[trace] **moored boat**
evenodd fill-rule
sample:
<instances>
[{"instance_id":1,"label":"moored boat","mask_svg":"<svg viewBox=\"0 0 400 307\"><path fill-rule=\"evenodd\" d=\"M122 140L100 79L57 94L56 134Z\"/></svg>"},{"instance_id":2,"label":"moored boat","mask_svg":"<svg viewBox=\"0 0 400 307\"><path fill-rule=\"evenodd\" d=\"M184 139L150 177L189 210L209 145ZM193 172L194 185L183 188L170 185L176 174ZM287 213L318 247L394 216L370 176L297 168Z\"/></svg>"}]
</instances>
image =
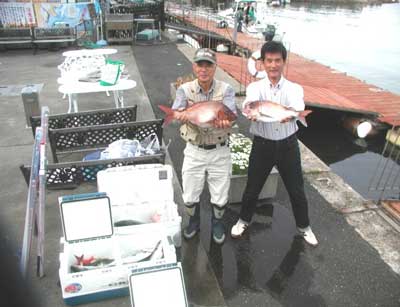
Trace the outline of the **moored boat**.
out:
<instances>
[{"instance_id":1,"label":"moored boat","mask_svg":"<svg viewBox=\"0 0 400 307\"><path fill-rule=\"evenodd\" d=\"M282 40L285 32L281 32L276 22L272 18L271 14L269 14L269 9L267 1L255 0L235 0L232 7L228 9L219 11L218 15L228 26L233 28L235 24L235 19L241 19L241 31L250 35L268 40Z\"/></svg>"}]
</instances>

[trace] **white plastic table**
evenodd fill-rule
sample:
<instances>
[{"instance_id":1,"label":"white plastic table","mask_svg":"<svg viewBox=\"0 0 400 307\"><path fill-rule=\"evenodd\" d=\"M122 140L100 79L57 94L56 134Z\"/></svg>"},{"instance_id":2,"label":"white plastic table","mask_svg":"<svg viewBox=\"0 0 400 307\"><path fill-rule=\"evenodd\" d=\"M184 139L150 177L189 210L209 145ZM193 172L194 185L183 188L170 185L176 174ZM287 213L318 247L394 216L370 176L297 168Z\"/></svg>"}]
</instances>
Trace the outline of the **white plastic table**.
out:
<instances>
[{"instance_id":1,"label":"white plastic table","mask_svg":"<svg viewBox=\"0 0 400 307\"><path fill-rule=\"evenodd\" d=\"M117 53L117 49L107 48L104 48L100 49L90 49L72 50L64 52L63 53L62 55L66 57L73 57L88 56L92 56L103 55L105 56Z\"/></svg>"},{"instance_id":2,"label":"white plastic table","mask_svg":"<svg viewBox=\"0 0 400 307\"><path fill-rule=\"evenodd\" d=\"M63 84L57 89L63 94L68 95L69 101L69 106L68 113L78 112L78 107L77 96L78 94L100 92L113 92L114 96L115 106L117 108L124 107L123 95L123 91L136 87L136 83L134 80L120 79L116 85L110 86L103 86L98 82L74 82Z\"/></svg>"}]
</instances>

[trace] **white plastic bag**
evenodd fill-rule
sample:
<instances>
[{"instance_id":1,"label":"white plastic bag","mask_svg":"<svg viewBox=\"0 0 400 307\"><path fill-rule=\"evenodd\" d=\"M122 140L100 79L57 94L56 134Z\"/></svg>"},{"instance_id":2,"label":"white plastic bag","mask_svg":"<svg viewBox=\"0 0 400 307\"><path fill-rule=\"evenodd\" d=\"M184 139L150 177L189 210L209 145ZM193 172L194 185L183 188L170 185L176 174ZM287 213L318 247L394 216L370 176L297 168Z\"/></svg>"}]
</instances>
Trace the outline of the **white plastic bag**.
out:
<instances>
[{"instance_id":1,"label":"white plastic bag","mask_svg":"<svg viewBox=\"0 0 400 307\"><path fill-rule=\"evenodd\" d=\"M160 143L158 138L156 134L154 133L153 133L148 136L140 143L141 147L141 152L145 155L152 155L157 153L160 152Z\"/></svg>"},{"instance_id":2,"label":"white plastic bag","mask_svg":"<svg viewBox=\"0 0 400 307\"><path fill-rule=\"evenodd\" d=\"M138 140L121 139L114 142L109 145L101 154L100 159L110 159L125 158L136 157L141 155L141 146Z\"/></svg>"}]
</instances>

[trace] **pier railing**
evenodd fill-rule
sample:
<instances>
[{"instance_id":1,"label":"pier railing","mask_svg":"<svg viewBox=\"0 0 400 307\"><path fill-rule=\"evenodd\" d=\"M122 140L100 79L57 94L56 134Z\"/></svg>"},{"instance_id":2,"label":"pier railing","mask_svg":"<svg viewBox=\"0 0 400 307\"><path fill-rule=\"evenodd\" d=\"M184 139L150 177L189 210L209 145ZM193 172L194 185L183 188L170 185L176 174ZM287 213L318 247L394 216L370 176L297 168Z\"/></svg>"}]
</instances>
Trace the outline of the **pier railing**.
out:
<instances>
[{"instance_id":1,"label":"pier railing","mask_svg":"<svg viewBox=\"0 0 400 307\"><path fill-rule=\"evenodd\" d=\"M385 144L380 158L372 174L368 189L371 197L376 200L377 205L381 207L395 220L400 223L399 214L398 209L394 209L400 202L400 170L399 166L400 162L400 126L396 125L387 131ZM400 118L398 122L400 125Z\"/></svg>"},{"instance_id":2,"label":"pier railing","mask_svg":"<svg viewBox=\"0 0 400 307\"><path fill-rule=\"evenodd\" d=\"M218 14L217 10L211 8L200 6L193 6L176 1L169 1L165 3L166 17L166 27L172 29L179 31L185 40L195 48L210 48L222 53L236 56L232 58L221 56L218 60L219 66L230 73L243 87L243 93L245 87L251 82L260 78L262 74L255 75L254 69L261 72L263 68L260 61L252 61L253 55L255 51L259 51L265 42L265 37L261 33L239 33L234 28L236 25L232 17L224 17ZM289 52L290 46L289 42L283 40L283 36L278 34L279 38L274 38L283 42ZM248 65L249 58L254 67L251 73L249 72ZM286 74L290 68L290 55L286 67ZM230 66L224 68L224 63Z\"/></svg>"}]
</instances>

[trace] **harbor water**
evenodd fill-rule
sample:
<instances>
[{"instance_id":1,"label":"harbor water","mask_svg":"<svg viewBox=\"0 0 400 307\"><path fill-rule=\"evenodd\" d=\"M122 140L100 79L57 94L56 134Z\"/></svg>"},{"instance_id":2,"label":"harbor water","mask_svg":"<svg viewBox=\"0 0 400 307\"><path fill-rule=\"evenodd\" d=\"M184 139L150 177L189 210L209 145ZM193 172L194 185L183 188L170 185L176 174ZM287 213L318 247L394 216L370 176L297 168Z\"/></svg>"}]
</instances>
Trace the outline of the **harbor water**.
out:
<instances>
[{"instance_id":1,"label":"harbor water","mask_svg":"<svg viewBox=\"0 0 400 307\"><path fill-rule=\"evenodd\" d=\"M291 51L386 90L400 95L400 41L397 36L400 31L400 3L373 5L354 4L350 5L337 4L293 3L285 6L271 8L268 13L271 21L277 23L281 31L285 32L284 41ZM300 130L299 138L322 160L336 173L340 176L359 193L368 199L376 199L381 197L380 191L373 191L376 187L370 185L372 178L376 173L376 169L382 159L381 153L385 142L383 133L374 138L367 139L361 147L355 138L342 128L340 120L343 114L330 111L316 111L310 118L309 128ZM395 173L400 171L398 165L391 163ZM398 192L389 192L388 197L398 197ZM287 66L290 71L290 58Z\"/></svg>"}]
</instances>

